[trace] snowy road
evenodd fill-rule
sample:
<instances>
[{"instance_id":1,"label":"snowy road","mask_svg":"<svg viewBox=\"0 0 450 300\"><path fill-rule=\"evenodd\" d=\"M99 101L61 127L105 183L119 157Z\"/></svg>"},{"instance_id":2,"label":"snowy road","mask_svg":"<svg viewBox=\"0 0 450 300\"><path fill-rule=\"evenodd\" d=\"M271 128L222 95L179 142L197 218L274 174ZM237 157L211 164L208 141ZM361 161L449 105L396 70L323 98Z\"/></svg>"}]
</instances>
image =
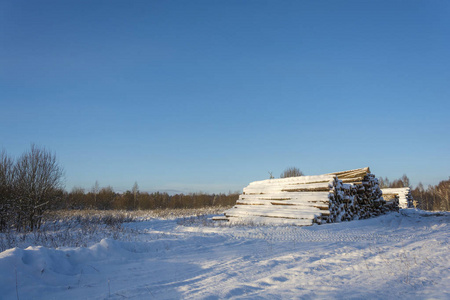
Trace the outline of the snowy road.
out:
<instances>
[{"instance_id":1,"label":"snowy road","mask_svg":"<svg viewBox=\"0 0 450 300\"><path fill-rule=\"evenodd\" d=\"M136 241L131 242L110 240L104 240L88 248L49 249L44 247L16 248L0 253L0 299L248 299L425 299L450 299L450 265L449 228L450 213L435 214L411 210L402 211L372 219L307 227L212 227L194 223L188 226L178 225L175 220L158 220L126 224L140 231Z\"/></svg>"}]
</instances>

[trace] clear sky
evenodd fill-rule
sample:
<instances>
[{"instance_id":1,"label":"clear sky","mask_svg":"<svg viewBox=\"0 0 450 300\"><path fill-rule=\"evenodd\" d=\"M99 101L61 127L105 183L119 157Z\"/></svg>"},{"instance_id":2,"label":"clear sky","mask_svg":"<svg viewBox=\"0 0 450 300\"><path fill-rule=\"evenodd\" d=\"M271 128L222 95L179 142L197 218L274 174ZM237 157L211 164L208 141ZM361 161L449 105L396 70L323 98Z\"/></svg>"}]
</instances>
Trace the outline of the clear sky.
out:
<instances>
[{"instance_id":1,"label":"clear sky","mask_svg":"<svg viewBox=\"0 0 450 300\"><path fill-rule=\"evenodd\" d=\"M117 192L130 189L136 180L143 191L174 190L184 192L218 192L239 191L251 181L269 178L269 170L277 177L287 167L296 166L308 175L312 175L369 166L375 175L395 179L406 173L413 183L436 184L450 176L450 1L222 1L214 0L194 1L39 1L2 0L0 7L0 146L12 156L18 156L35 143L55 152L65 171L67 191L74 186L90 188L97 179L101 186L111 185Z\"/></svg>"}]
</instances>

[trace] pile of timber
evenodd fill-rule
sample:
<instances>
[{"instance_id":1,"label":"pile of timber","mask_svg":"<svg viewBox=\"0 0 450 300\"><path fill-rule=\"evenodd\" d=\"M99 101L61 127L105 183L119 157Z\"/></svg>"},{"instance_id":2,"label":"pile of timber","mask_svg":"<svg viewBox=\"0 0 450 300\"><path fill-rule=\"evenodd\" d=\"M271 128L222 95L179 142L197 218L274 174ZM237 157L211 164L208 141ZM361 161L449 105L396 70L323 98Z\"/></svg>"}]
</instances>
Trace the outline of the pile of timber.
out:
<instances>
[{"instance_id":1,"label":"pile of timber","mask_svg":"<svg viewBox=\"0 0 450 300\"><path fill-rule=\"evenodd\" d=\"M388 201L386 202L397 201L398 206L403 209L407 208L411 208L414 207L413 204L413 198L409 187L405 187L401 188L384 188L381 190L383 195L384 200Z\"/></svg>"},{"instance_id":2,"label":"pile of timber","mask_svg":"<svg viewBox=\"0 0 450 300\"><path fill-rule=\"evenodd\" d=\"M212 218L216 220L226 220L234 223L247 224L288 224L304 226L310 225L353 220L367 218L378 215L390 210L395 210L395 207L388 206L382 197L382 193L378 185L378 181L368 168L359 169L314 176L305 176L257 181L250 183L239 197L234 207L224 212L224 216Z\"/></svg>"}]
</instances>

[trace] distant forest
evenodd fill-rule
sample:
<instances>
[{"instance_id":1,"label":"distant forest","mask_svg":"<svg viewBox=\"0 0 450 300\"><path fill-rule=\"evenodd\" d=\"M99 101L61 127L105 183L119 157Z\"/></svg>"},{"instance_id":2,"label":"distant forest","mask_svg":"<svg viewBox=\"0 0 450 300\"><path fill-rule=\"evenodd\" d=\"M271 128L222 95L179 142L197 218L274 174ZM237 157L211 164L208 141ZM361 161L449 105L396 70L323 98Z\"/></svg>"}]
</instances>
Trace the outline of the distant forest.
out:
<instances>
[{"instance_id":1,"label":"distant forest","mask_svg":"<svg viewBox=\"0 0 450 300\"><path fill-rule=\"evenodd\" d=\"M154 192L156 193L141 192L137 189L128 190L124 193L115 193L112 187L105 187L97 190L94 188L88 192L81 188L75 188L70 192L61 192L60 200L52 207L58 209L96 209L107 210L111 209L132 210L164 209L181 208L198 208L214 206L230 206L235 204L239 194L227 193L229 194L212 194L200 193L180 194L170 195L167 193Z\"/></svg>"}]
</instances>

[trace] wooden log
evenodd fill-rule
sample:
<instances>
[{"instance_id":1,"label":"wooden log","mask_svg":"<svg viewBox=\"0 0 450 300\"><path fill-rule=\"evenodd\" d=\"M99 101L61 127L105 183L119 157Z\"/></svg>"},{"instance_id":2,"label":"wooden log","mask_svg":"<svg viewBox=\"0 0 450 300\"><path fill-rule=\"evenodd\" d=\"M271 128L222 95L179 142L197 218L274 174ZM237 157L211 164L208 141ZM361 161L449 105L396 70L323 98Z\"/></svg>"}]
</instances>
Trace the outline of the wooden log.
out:
<instances>
[{"instance_id":1,"label":"wooden log","mask_svg":"<svg viewBox=\"0 0 450 300\"><path fill-rule=\"evenodd\" d=\"M217 221L227 221L228 223L229 219L225 216L216 216L212 217L212 220Z\"/></svg>"}]
</instances>

